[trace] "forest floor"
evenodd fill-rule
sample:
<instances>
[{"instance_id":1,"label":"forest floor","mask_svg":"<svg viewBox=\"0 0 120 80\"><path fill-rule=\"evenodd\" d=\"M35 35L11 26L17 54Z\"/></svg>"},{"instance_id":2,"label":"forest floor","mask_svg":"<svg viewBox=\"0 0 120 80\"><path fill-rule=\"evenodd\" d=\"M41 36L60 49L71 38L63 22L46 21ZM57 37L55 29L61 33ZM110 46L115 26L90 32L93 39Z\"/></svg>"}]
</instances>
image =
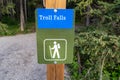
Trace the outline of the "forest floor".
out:
<instances>
[{"instance_id":1,"label":"forest floor","mask_svg":"<svg viewBox=\"0 0 120 80\"><path fill-rule=\"evenodd\" d=\"M46 65L44 64L38 64L37 61L37 57L36 40L36 33L32 33L30 34L20 35L4 37L0 37L0 80L46 80ZM65 75L68 76L67 74L68 74L65 68Z\"/></svg>"}]
</instances>

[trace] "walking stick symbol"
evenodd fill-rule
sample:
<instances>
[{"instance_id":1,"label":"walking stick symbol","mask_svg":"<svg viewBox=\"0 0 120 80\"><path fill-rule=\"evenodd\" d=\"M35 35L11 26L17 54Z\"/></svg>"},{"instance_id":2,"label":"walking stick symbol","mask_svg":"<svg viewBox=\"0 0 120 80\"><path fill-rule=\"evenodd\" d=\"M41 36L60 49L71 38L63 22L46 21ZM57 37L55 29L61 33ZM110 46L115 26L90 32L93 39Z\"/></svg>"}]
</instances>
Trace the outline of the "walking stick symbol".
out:
<instances>
[{"instance_id":1,"label":"walking stick symbol","mask_svg":"<svg viewBox=\"0 0 120 80\"><path fill-rule=\"evenodd\" d=\"M51 59L52 57L52 53L51 46L49 46L50 53Z\"/></svg>"}]
</instances>

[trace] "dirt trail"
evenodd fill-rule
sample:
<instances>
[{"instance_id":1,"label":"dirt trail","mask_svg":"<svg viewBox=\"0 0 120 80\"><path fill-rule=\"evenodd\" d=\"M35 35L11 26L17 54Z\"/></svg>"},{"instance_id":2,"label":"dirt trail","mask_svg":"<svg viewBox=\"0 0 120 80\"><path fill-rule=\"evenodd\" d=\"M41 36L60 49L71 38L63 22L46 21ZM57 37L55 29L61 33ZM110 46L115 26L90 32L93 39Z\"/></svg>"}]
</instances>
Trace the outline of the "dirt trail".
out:
<instances>
[{"instance_id":1,"label":"dirt trail","mask_svg":"<svg viewBox=\"0 0 120 80\"><path fill-rule=\"evenodd\" d=\"M36 35L35 33L31 33L33 34L20 35L8 37L0 37L0 80L46 80L46 65L42 64L38 64L37 61L36 43ZM67 77L67 73L65 70L65 74Z\"/></svg>"}]
</instances>

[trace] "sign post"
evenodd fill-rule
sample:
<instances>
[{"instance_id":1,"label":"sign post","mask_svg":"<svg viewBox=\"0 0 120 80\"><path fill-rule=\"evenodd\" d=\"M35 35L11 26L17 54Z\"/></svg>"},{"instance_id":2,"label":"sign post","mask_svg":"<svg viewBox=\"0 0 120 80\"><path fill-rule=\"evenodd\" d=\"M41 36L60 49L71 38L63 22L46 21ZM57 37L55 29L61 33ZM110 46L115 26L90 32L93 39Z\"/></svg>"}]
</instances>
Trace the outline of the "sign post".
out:
<instances>
[{"instance_id":1,"label":"sign post","mask_svg":"<svg viewBox=\"0 0 120 80\"><path fill-rule=\"evenodd\" d=\"M70 9L65 9L66 7L66 0L45 0L45 5L46 9L42 9L38 8L36 11L36 17L37 23L36 21L37 27L37 43L38 59L38 63L43 64L47 64L47 80L64 80L64 64L62 63L72 63L73 55L74 37L74 10Z\"/></svg>"},{"instance_id":2,"label":"sign post","mask_svg":"<svg viewBox=\"0 0 120 80\"><path fill-rule=\"evenodd\" d=\"M64 64L48 64L47 67L47 80L64 80ZM65 9L66 7L66 0L51 0L53 1L49 0L46 0L46 8L61 8ZM53 6L53 4L54 4L54 5Z\"/></svg>"}]
</instances>

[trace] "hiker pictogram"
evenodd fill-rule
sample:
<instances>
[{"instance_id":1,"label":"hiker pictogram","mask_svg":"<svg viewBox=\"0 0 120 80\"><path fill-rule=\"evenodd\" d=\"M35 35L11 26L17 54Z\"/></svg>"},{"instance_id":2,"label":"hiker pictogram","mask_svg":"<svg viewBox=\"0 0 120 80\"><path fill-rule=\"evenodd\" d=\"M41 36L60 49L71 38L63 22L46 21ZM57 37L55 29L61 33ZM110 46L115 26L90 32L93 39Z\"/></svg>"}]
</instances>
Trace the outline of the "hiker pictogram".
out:
<instances>
[{"instance_id":1,"label":"hiker pictogram","mask_svg":"<svg viewBox=\"0 0 120 80\"><path fill-rule=\"evenodd\" d=\"M53 46L52 48L50 44L49 47L51 58L56 58L56 56L59 60L60 56L60 52L59 51L60 47L60 43L58 43L55 41L53 42Z\"/></svg>"},{"instance_id":2,"label":"hiker pictogram","mask_svg":"<svg viewBox=\"0 0 120 80\"><path fill-rule=\"evenodd\" d=\"M65 39L45 39L43 43L44 49L44 59L47 61L65 61L67 58L67 40Z\"/></svg>"}]
</instances>

